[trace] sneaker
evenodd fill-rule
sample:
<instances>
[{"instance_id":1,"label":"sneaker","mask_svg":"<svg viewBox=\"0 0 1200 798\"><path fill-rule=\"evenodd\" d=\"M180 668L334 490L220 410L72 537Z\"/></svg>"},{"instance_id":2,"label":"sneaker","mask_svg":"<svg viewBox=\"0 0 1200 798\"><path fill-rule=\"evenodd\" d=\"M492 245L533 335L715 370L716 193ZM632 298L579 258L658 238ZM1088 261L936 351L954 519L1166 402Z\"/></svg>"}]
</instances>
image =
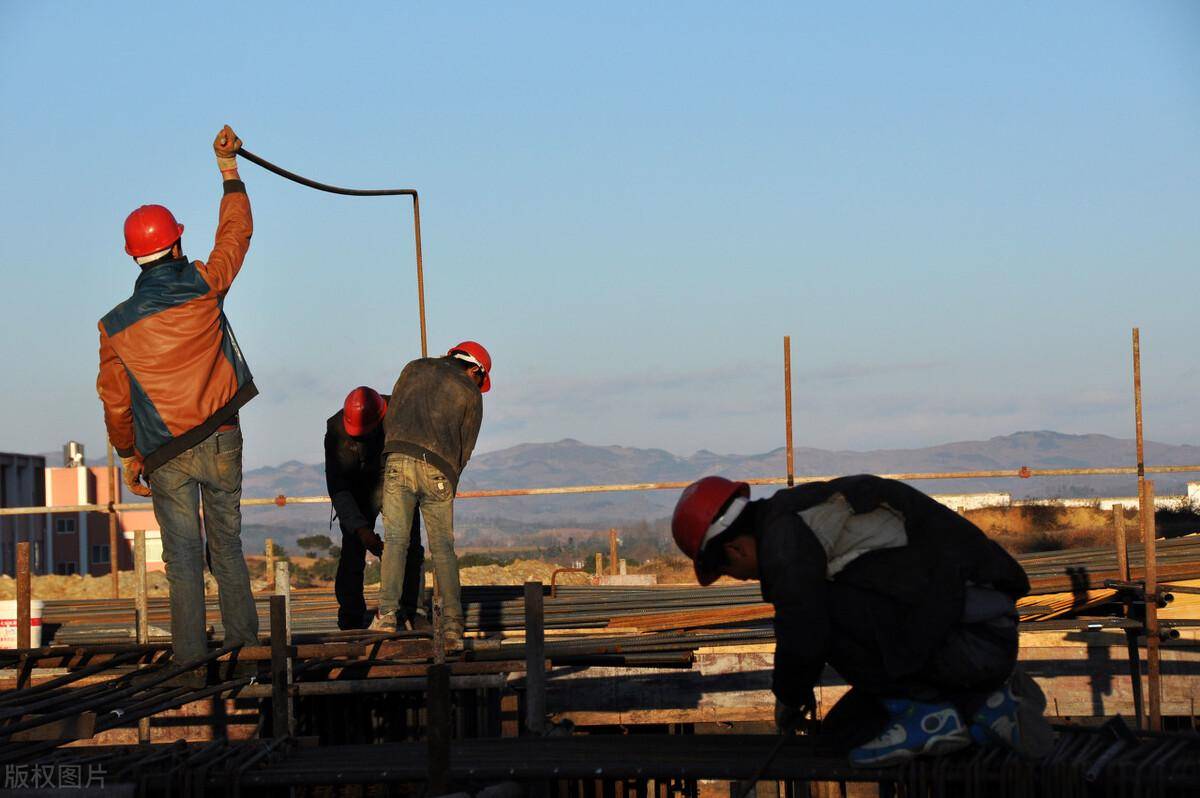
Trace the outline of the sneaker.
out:
<instances>
[{"instance_id":1,"label":"sneaker","mask_svg":"<svg viewBox=\"0 0 1200 798\"><path fill-rule=\"evenodd\" d=\"M381 632L392 634L396 633L398 628L397 614L395 610L388 612L382 612L378 613L369 626L369 631Z\"/></svg>"},{"instance_id":2,"label":"sneaker","mask_svg":"<svg viewBox=\"0 0 1200 798\"><path fill-rule=\"evenodd\" d=\"M999 743L1012 748L1016 748L1020 740L1018 718L1019 699L1013 694L1008 685L988 696L984 704L974 715L969 730L972 740L982 746L986 746Z\"/></svg>"},{"instance_id":3,"label":"sneaker","mask_svg":"<svg viewBox=\"0 0 1200 798\"><path fill-rule=\"evenodd\" d=\"M942 755L969 746L971 738L957 710L949 703L929 704L900 699L889 699L884 701L892 723L876 738L850 751L851 764L857 766L888 766L907 761L921 754Z\"/></svg>"}]
</instances>

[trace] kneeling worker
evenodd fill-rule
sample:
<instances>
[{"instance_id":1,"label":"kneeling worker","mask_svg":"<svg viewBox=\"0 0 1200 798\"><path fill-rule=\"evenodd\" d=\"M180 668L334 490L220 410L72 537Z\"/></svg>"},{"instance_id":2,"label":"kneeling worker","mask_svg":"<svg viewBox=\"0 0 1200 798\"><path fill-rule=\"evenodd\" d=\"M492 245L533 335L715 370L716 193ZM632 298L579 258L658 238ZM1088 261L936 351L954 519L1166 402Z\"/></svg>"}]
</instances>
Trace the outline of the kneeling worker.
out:
<instances>
[{"instance_id":1,"label":"kneeling worker","mask_svg":"<svg viewBox=\"0 0 1200 798\"><path fill-rule=\"evenodd\" d=\"M764 600L774 605L776 644L773 679L779 728L791 727L815 707L814 689L827 663L853 688L830 710L820 728L831 740L849 750L853 765L888 766L922 754L946 754L975 742L1020 745L1017 719L1022 689L1013 690L1018 644L1016 599L1029 592L1029 580L1018 562L969 521L905 483L862 474L780 490L770 498L751 501L748 483L708 476L687 487L675 507L671 528L677 545L693 560L698 581L706 586L723 575L742 580L759 579Z\"/></svg>"},{"instance_id":2,"label":"kneeling worker","mask_svg":"<svg viewBox=\"0 0 1200 798\"><path fill-rule=\"evenodd\" d=\"M328 492L342 532L342 542L335 582L335 594L339 605L338 625L341 630L366 628L367 622L363 591L366 552L382 558L384 542L374 530L375 522L380 513L382 500L384 436L382 422L387 409L388 398L368 387L361 386L348 393L343 409L328 419L325 440L325 470ZM414 515L408 540L400 607L406 627L422 623L416 613L423 587L424 550L420 544L420 519Z\"/></svg>"}]
</instances>

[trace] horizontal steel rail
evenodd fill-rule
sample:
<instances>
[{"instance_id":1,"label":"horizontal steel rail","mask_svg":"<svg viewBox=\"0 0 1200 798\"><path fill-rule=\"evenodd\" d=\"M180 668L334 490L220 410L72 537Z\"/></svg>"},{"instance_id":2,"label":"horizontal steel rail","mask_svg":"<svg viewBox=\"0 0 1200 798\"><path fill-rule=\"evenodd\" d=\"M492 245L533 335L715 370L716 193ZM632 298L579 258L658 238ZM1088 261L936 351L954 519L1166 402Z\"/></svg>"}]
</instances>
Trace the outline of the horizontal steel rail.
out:
<instances>
[{"instance_id":1,"label":"horizontal steel rail","mask_svg":"<svg viewBox=\"0 0 1200 798\"><path fill-rule=\"evenodd\" d=\"M883 478L907 481L973 479L1006 479L1061 476L1137 476L1136 467L1037 469L1019 468L964 472L921 472L881 474ZM478 499L529 496L564 495L665 490L682 490L692 481L673 481L600 485L588 485L461 491L455 497L459 499ZM152 510L152 504L148 502L131 503L63 505L51 507L26 507L0 508L0 516L34 515L59 513ZM291 497L280 495L273 498L247 498L241 500L241 507L286 506L296 504L329 504L329 496L309 496ZM1144 473L1200 473L1200 465L1179 465L1175 466L1147 466ZM749 478L740 480L754 486L787 485L787 477ZM831 480L841 475L796 475L796 484Z\"/></svg>"}]
</instances>

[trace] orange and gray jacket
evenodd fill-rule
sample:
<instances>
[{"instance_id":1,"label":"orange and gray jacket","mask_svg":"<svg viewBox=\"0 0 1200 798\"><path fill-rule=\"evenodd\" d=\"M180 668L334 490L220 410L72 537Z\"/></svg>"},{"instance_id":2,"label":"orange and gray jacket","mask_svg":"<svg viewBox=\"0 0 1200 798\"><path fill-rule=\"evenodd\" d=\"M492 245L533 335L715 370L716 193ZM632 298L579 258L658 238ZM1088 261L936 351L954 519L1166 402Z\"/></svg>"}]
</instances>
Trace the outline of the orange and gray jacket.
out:
<instances>
[{"instance_id":1,"label":"orange and gray jacket","mask_svg":"<svg viewBox=\"0 0 1200 798\"><path fill-rule=\"evenodd\" d=\"M143 456L146 474L208 437L257 394L250 372L223 310L224 298L241 267L250 243L253 227L251 208L241 180L226 180L214 246L207 263L167 257L144 266L130 298L121 303L100 320L100 364L97 389L103 404L108 435L117 453L126 458L136 451Z\"/></svg>"}]
</instances>

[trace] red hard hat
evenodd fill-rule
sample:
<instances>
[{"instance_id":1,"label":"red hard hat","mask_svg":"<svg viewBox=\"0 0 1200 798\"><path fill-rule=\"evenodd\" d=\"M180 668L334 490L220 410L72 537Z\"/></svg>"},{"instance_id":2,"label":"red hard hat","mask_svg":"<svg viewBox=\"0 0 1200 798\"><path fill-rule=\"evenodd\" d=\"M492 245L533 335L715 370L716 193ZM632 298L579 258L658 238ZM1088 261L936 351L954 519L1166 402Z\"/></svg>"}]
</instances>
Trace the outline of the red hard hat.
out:
<instances>
[{"instance_id":1,"label":"red hard hat","mask_svg":"<svg viewBox=\"0 0 1200 798\"><path fill-rule=\"evenodd\" d=\"M464 341L448 350L447 355L453 355L460 353L468 355L482 370L484 374L483 382L480 388L481 393L487 392L491 388L490 375L492 364L491 357L486 348L474 341Z\"/></svg>"},{"instance_id":2,"label":"red hard hat","mask_svg":"<svg viewBox=\"0 0 1200 798\"><path fill-rule=\"evenodd\" d=\"M694 482L684 490L675 508L671 526L674 539L677 545L694 563L697 579L701 585L709 585L718 578L718 574L702 568L700 556L705 535L724 507L735 497L749 498L750 492L749 483L732 481L720 476L708 476Z\"/></svg>"},{"instance_id":3,"label":"red hard hat","mask_svg":"<svg viewBox=\"0 0 1200 798\"><path fill-rule=\"evenodd\" d=\"M343 422L347 434L356 437L369 433L377 427L382 420L387 410L387 405L381 395L370 387L360 386L351 391L347 396L344 405Z\"/></svg>"},{"instance_id":4,"label":"red hard hat","mask_svg":"<svg viewBox=\"0 0 1200 798\"><path fill-rule=\"evenodd\" d=\"M166 207L159 205L144 205L130 213L124 224L125 249L128 254L134 257L141 257L170 248L181 236L185 227L178 223L173 215Z\"/></svg>"}]
</instances>

